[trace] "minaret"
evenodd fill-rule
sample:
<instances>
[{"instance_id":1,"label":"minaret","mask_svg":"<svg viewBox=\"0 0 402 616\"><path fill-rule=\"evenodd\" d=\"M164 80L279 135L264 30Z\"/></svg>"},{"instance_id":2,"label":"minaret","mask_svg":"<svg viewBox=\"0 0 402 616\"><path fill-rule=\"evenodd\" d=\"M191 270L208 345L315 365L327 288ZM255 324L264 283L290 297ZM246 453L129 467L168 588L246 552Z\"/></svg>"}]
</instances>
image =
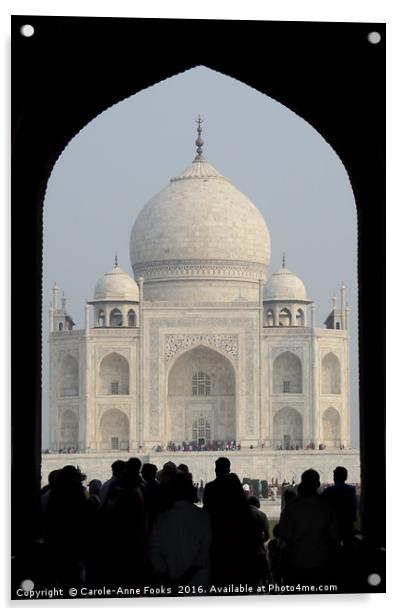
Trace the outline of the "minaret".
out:
<instances>
[{"instance_id":1,"label":"minaret","mask_svg":"<svg viewBox=\"0 0 402 616\"><path fill-rule=\"evenodd\" d=\"M346 303L345 299L346 295L346 288L344 283L342 281L342 284L340 289L341 307L340 305L341 315L341 330L346 329L346 311L345 313Z\"/></svg>"},{"instance_id":2,"label":"minaret","mask_svg":"<svg viewBox=\"0 0 402 616\"><path fill-rule=\"evenodd\" d=\"M54 310L57 310L58 298L59 287L58 287L56 282L55 281L52 291L53 298L52 305Z\"/></svg>"},{"instance_id":3,"label":"minaret","mask_svg":"<svg viewBox=\"0 0 402 616\"><path fill-rule=\"evenodd\" d=\"M314 328L315 326L316 307L317 306L313 303L312 303L310 308L311 312L311 327Z\"/></svg>"}]
</instances>

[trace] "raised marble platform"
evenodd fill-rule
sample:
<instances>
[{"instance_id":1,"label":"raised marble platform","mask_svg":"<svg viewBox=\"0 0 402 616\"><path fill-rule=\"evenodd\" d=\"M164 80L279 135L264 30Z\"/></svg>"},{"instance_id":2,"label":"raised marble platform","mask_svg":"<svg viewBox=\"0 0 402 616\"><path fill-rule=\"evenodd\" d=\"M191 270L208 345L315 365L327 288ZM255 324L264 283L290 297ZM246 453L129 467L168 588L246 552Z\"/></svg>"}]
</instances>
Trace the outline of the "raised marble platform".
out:
<instances>
[{"instance_id":1,"label":"raised marble platform","mask_svg":"<svg viewBox=\"0 0 402 616\"><path fill-rule=\"evenodd\" d=\"M165 462L170 460L178 464L182 463L187 464L193 475L194 482L213 480L215 476L214 465L216 458L223 456L230 458L232 471L236 473L242 481L243 477L270 481L277 478L280 483L285 479L290 481L294 478L297 483L303 471L309 468L313 468L319 472L322 483L332 483L333 479L332 474L335 467L339 465L347 468L349 473L348 479L349 483L360 483L360 455L358 449L340 450L325 450L281 451L262 449L255 449L229 452L167 452L140 454L132 452L118 452L75 454L42 454L42 482L46 483L49 472L69 464L79 467L87 476L88 480L97 479L104 481L111 476L111 463L118 458L125 460L134 456L140 457L145 462L149 461L161 468Z\"/></svg>"}]
</instances>

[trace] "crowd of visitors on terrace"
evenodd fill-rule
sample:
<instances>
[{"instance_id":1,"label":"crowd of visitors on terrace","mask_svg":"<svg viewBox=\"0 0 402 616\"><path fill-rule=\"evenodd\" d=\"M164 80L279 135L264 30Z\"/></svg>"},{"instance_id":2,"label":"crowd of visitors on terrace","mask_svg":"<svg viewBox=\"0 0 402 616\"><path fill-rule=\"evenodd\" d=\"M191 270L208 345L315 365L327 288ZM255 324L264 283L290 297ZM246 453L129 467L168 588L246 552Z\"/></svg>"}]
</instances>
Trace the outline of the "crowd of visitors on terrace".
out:
<instances>
[{"instance_id":1,"label":"crowd of visitors on terrace","mask_svg":"<svg viewBox=\"0 0 402 616\"><path fill-rule=\"evenodd\" d=\"M85 487L86 478L77 467L69 465L51 472L41 493L43 549L42 574L47 583L61 586L98 585L137 587L168 585L175 590L180 585L202 586L207 593L210 585L249 584L253 586L275 582L342 582L346 563L353 563L356 496L354 487L346 484L347 472L342 466L334 470L334 484L319 494L320 481L318 472L310 468L302 474L298 487L294 482L281 485L283 506L279 521L270 532L267 517L260 508L259 494L251 495L231 468L229 458L219 457L215 464L216 480L195 485L189 467L168 462L160 469L151 463L142 464L139 458L130 458L127 462L117 459L112 465L112 475L105 483L93 478Z\"/></svg>"}]
</instances>

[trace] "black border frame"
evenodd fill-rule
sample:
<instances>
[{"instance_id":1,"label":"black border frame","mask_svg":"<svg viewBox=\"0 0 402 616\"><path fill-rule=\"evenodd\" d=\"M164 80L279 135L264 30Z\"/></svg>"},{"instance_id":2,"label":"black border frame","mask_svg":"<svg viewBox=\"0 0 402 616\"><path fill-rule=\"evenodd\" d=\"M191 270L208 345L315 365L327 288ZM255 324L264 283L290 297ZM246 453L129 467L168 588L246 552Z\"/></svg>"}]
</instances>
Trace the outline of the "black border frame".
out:
<instances>
[{"instance_id":1,"label":"black border frame","mask_svg":"<svg viewBox=\"0 0 402 616\"><path fill-rule=\"evenodd\" d=\"M362 529L373 548L385 547L385 23L334 23L125 18L29 16L12 16L12 408L12 521L13 589L21 579L32 577L36 560L35 540L38 535L41 435L42 208L48 178L58 157L73 136L97 115L120 100L175 74L201 64L235 78L284 104L315 127L340 156L349 175L357 207L358 225L359 314L360 442L362 469ZM28 22L36 29L32 39L21 36L20 27ZM373 30L380 32L382 39L378 45L369 44L366 34ZM21 347L24 363L24 383L21 387ZM385 591L381 585L369 591Z\"/></svg>"}]
</instances>

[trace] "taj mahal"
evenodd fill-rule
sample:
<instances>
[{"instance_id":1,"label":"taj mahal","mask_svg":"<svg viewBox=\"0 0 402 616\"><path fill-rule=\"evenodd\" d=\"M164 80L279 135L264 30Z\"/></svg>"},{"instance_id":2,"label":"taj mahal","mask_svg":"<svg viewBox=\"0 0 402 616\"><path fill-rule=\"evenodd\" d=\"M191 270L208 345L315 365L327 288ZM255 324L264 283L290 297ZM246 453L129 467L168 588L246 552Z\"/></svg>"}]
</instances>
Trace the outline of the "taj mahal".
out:
<instances>
[{"instance_id":1,"label":"taj mahal","mask_svg":"<svg viewBox=\"0 0 402 616\"><path fill-rule=\"evenodd\" d=\"M133 225L130 240L130 254L133 276L123 270L115 259L114 267L96 281L92 299L84 305L85 327L78 331L56 284L49 312L50 418L50 450L72 450L83 468L86 463L108 478L111 460L141 454L160 466L164 461L180 457L190 465L196 478L210 479L214 469L205 469L206 460L217 455L208 450L234 443L237 450L229 452L236 473L266 478L283 473L297 477L311 465L329 479L335 464L348 466L351 481L360 482L359 452L350 448L348 307L343 283L323 326L316 323L316 308L302 280L290 270L298 269L284 260L277 271L269 272L271 241L267 223L255 205L204 158L201 119L198 123L197 154L191 164L145 204ZM46 470L56 463L57 454L44 456Z\"/></svg>"}]
</instances>

